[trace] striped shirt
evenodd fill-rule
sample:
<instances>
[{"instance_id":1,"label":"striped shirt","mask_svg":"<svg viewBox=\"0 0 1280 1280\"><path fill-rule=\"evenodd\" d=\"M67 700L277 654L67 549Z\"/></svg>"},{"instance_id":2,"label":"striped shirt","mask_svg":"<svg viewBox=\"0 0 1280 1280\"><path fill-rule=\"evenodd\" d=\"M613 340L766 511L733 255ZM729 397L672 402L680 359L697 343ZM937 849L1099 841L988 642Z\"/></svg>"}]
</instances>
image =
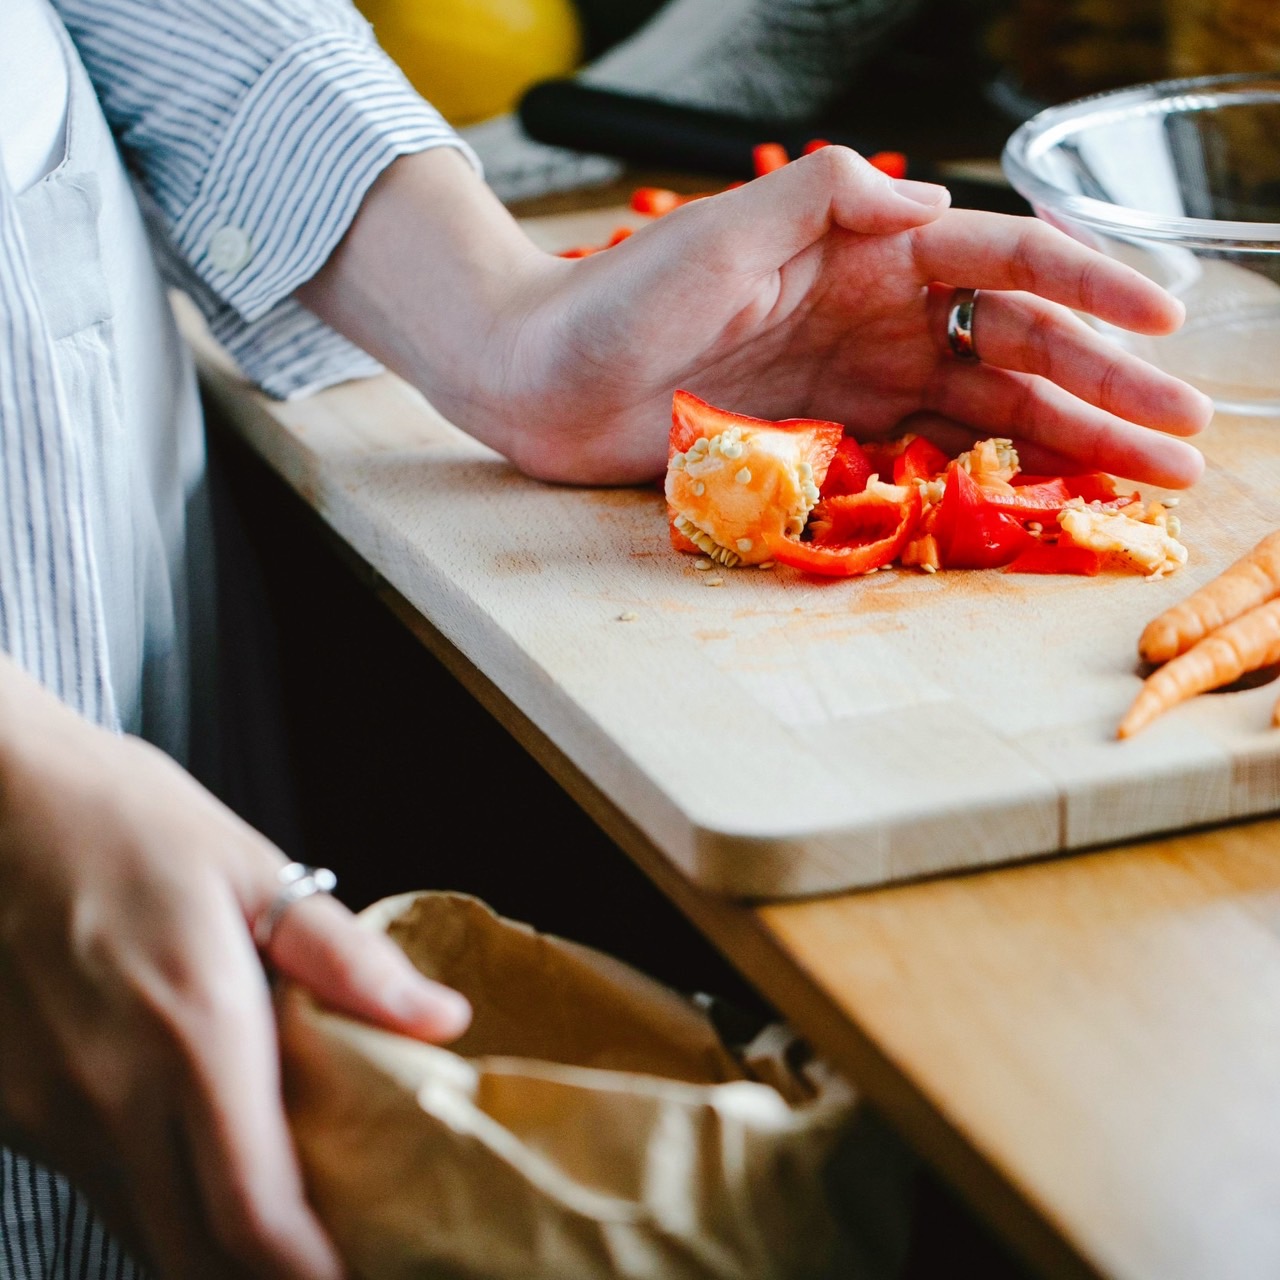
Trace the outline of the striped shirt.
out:
<instances>
[{"instance_id":1,"label":"striped shirt","mask_svg":"<svg viewBox=\"0 0 1280 1280\"><path fill-rule=\"evenodd\" d=\"M273 395L287 397L378 370L378 366L296 303L291 294L320 268L346 230L371 184L395 157L439 145L465 146L379 49L367 23L343 0L50 0L71 37L130 172L164 278L193 297L217 337L251 378ZM0 163L0 646L69 704L100 725L121 727L111 680L99 562L85 499L92 480L70 415L48 318L15 194ZM133 1277L139 1270L106 1237L81 1199L58 1176L0 1149L0 1276L5 1280L64 1277ZM0 4L0 45L11 38Z\"/></svg>"}]
</instances>

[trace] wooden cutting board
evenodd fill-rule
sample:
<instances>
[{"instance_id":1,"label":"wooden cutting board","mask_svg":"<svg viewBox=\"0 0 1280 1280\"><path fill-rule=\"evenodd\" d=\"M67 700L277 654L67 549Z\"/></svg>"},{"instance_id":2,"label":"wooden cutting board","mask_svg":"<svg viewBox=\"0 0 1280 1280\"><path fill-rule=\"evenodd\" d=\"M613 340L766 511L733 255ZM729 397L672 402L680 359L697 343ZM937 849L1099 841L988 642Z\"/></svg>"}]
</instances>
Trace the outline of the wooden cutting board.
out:
<instances>
[{"instance_id":1,"label":"wooden cutting board","mask_svg":"<svg viewBox=\"0 0 1280 1280\"><path fill-rule=\"evenodd\" d=\"M1269 727L1280 683L1195 699L1123 743L1114 729L1140 684L1135 644L1144 623L1280 525L1280 420L1218 418L1203 438L1208 474L1177 508L1191 560L1169 579L1041 577L1003 573L890 571L854 581L812 582L785 569L706 572L669 547L664 501L656 489L583 490L537 484L449 425L390 374L282 405L250 391L188 319L208 385L260 451L382 575L527 715L681 870L703 887L735 896L774 898L817 893L1043 855L1266 812L1280 807L1280 732ZM601 240L628 215L610 210L531 221L530 232L550 248ZM502 779L483 780L500 796Z\"/></svg>"}]
</instances>

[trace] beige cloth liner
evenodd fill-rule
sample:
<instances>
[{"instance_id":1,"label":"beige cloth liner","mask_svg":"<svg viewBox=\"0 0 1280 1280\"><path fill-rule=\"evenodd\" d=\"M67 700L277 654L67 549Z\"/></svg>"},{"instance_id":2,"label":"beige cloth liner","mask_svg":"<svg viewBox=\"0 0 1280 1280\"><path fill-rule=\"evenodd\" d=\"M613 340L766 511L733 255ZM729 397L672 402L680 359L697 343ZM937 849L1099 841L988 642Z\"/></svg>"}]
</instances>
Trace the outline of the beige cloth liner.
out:
<instances>
[{"instance_id":1,"label":"beige cloth liner","mask_svg":"<svg viewBox=\"0 0 1280 1280\"><path fill-rule=\"evenodd\" d=\"M347 1260L361 1280L479 1277L518 1280L727 1280L824 1275L837 1234L823 1185L824 1165L857 1109L852 1088L816 1061L792 1065L800 1046L783 1026L768 1027L740 1057L729 1051L699 1007L613 958L500 917L479 900L455 893L420 893L385 899L361 914L363 925L387 930L423 972L466 993L475 1008L473 1027L449 1049L421 1044L320 1010L296 988L281 993L281 1022L288 1108L313 1200Z\"/></svg>"}]
</instances>

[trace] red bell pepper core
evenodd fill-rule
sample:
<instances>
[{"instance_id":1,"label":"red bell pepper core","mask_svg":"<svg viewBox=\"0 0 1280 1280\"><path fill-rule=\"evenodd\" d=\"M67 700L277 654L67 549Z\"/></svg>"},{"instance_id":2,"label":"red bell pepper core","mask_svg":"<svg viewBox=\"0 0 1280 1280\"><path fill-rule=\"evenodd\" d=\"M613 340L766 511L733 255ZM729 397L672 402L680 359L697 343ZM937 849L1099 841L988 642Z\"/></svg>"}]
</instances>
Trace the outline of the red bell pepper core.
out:
<instances>
[{"instance_id":1,"label":"red bell pepper core","mask_svg":"<svg viewBox=\"0 0 1280 1280\"><path fill-rule=\"evenodd\" d=\"M942 474L951 460L943 450L924 437L916 436L893 461L892 474L893 484L902 485L911 483L915 480L930 480Z\"/></svg>"},{"instance_id":2,"label":"red bell pepper core","mask_svg":"<svg viewBox=\"0 0 1280 1280\"><path fill-rule=\"evenodd\" d=\"M843 495L823 500L811 516L811 527L814 531L813 541L805 543L779 534L767 533L764 539L770 555L779 563L822 576L849 577L868 573L893 562L919 525L922 512L922 499L919 489L913 486L901 503L891 501L876 492Z\"/></svg>"},{"instance_id":3,"label":"red bell pepper core","mask_svg":"<svg viewBox=\"0 0 1280 1280\"><path fill-rule=\"evenodd\" d=\"M994 568L1008 563L1031 543L1031 536L1017 520L1001 511L988 500L981 488L964 468L954 463L948 468L943 499L937 508L933 531L937 539L942 567L947 568Z\"/></svg>"},{"instance_id":4,"label":"red bell pepper core","mask_svg":"<svg viewBox=\"0 0 1280 1280\"><path fill-rule=\"evenodd\" d=\"M856 439L845 435L840 441L820 488L822 498L863 492L874 469L865 451Z\"/></svg>"},{"instance_id":5,"label":"red bell pepper core","mask_svg":"<svg viewBox=\"0 0 1280 1280\"><path fill-rule=\"evenodd\" d=\"M808 462L812 470L814 483L820 486L843 435L842 424L823 420L800 419L768 420L735 413L715 407L688 391L677 389L672 398L672 423L669 434L668 462L675 452L687 452L697 439L714 437L729 427L795 433L802 460ZM676 551L697 552L697 546L671 522L669 529L671 544Z\"/></svg>"},{"instance_id":6,"label":"red bell pepper core","mask_svg":"<svg viewBox=\"0 0 1280 1280\"><path fill-rule=\"evenodd\" d=\"M869 163L891 178L897 179L906 178L908 167L907 158L904 153L893 151L878 151L867 158Z\"/></svg>"},{"instance_id":7,"label":"red bell pepper core","mask_svg":"<svg viewBox=\"0 0 1280 1280\"><path fill-rule=\"evenodd\" d=\"M1035 541L1019 554L1008 564L1006 571L1014 573L1065 574L1096 576L1101 568L1101 556L1097 551L1064 541L1050 543Z\"/></svg>"},{"instance_id":8,"label":"red bell pepper core","mask_svg":"<svg viewBox=\"0 0 1280 1280\"><path fill-rule=\"evenodd\" d=\"M785 148L782 144L774 142L764 142L753 147L753 163L756 176L763 176L784 166L789 162L789 157Z\"/></svg>"}]
</instances>

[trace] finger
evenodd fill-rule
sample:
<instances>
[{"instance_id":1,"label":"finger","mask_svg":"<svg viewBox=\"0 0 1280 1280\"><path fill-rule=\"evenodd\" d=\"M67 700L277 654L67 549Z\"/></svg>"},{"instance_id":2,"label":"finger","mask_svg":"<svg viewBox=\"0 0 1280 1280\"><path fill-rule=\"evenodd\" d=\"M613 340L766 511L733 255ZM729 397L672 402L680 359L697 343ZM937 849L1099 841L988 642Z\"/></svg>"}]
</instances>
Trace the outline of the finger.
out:
<instances>
[{"instance_id":1,"label":"finger","mask_svg":"<svg viewBox=\"0 0 1280 1280\"><path fill-rule=\"evenodd\" d=\"M274 1017L269 990L237 901L228 897L215 928L209 916L215 904L206 904L201 937L192 940L192 952L203 981L197 990L185 990L182 1004L171 1016L176 1042L177 1158L188 1182L189 1200L200 1205L206 1232L220 1250L250 1274L280 1280L341 1280L345 1271L328 1237L307 1201L282 1101Z\"/></svg>"},{"instance_id":2,"label":"finger","mask_svg":"<svg viewBox=\"0 0 1280 1280\"><path fill-rule=\"evenodd\" d=\"M1037 218L958 209L913 232L913 246L918 267L925 278L976 289L1020 290L1034 293L1131 331L1154 335L1170 333L1181 325L1185 312L1180 301L1136 270L1083 245Z\"/></svg>"},{"instance_id":3,"label":"finger","mask_svg":"<svg viewBox=\"0 0 1280 1280\"><path fill-rule=\"evenodd\" d=\"M972 328L975 349L986 364L1046 377L1077 396L1121 418L1178 435L1193 435L1207 426L1213 412L1212 400L1193 387L1122 348L1119 344L1096 331L1067 308L1025 292L987 290L976 295ZM930 292L936 332L945 335L945 315L955 290L937 289ZM945 336L939 342L945 348Z\"/></svg>"},{"instance_id":4,"label":"finger","mask_svg":"<svg viewBox=\"0 0 1280 1280\"><path fill-rule=\"evenodd\" d=\"M1083 401L1046 379L980 364L958 366L947 376L933 408L948 418L979 425L984 435L1021 437L1059 451L1087 467L1170 488L1186 488L1195 482L1203 472L1204 458L1192 445L1166 434L1132 423Z\"/></svg>"},{"instance_id":5,"label":"finger","mask_svg":"<svg viewBox=\"0 0 1280 1280\"><path fill-rule=\"evenodd\" d=\"M689 226L704 229L712 239L708 247L730 253L736 269L772 271L821 239L835 226L857 233L880 234L909 230L938 218L949 205L950 195L944 186L890 178L851 149L832 144L711 200L691 202L666 217L684 216Z\"/></svg>"},{"instance_id":6,"label":"finger","mask_svg":"<svg viewBox=\"0 0 1280 1280\"><path fill-rule=\"evenodd\" d=\"M972 427L936 413L920 412L903 419L889 434L896 436L911 433L924 436L952 457L971 448L979 439L991 432L979 432ZM1071 457L1060 451L1016 434L1009 436L1018 455L1020 472L1030 475L1070 475L1097 468L1083 466L1081 459Z\"/></svg>"},{"instance_id":7,"label":"finger","mask_svg":"<svg viewBox=\"0 0 1280 1280\"><path fill-rule=\"evenodd\" d=\"M132 1137L133 1158L126 1165L123 1179L132 1208L133 1250L154 1274L165 1277L181 1276L199 1280L211 1280L245 1274L246 1268L230 1259L215 1242L198 1208L198 1190L192 1169L180 1159L180 1138L171 1114L153 1107L150 1113L138 1117Z\"/></svg>"},{"instance_id":8,"label":"finger","mask_svg":"<svg viewBox=\"0 0 1280 1280\"><path fill-rule=\"evenodd\" d=\"M330 1008L401 1033L437 1043L455 1039L465 1031L471 1019L470 1005L460 993L424 977L393 942L384 935L363 929L346 907L324 894L306 899L288 908L272 935L267 957L274 969L309 990Z\"/></svg>"}]
</instances>

